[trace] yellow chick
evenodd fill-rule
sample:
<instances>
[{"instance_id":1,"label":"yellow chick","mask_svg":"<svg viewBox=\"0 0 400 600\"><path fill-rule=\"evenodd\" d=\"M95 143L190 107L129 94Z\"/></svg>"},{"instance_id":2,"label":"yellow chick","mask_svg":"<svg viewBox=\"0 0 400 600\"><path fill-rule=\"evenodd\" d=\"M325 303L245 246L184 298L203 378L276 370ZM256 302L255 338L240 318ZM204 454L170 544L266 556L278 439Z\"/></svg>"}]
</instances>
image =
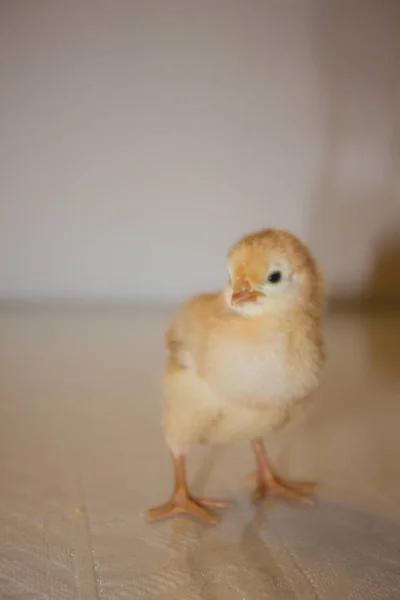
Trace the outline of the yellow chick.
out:
<instances>
[{"instance_id":1,"label":"yellow chick","mask_svg":"<svg viewBox=\"0 0 400 600\"><path fill-rule=\"evenodd\" d=\"M166 335L168 354L163 388L164 426L166 441L173 457L175 485L172 497L167 503L148 511L149 520L163 519L182 513L203 519L211 523L218 519L212 508L224 508L228 503L204 499L195 499L188 490L185 472L185 459L192 444L222 444L244 440L251 441L256 460L256 471L252 478L255 487L254 495L257 500L272 492L291 499L308 500L307 491L313 483L286 482L275 473L268 459L263 440L268 432L285 424L290 419L292 407L306 398L318 386L324 362L324 345L321 325L325 295L322 274L308 248L294 235L284 230L266 229L243 237L230 250L228 256L229 283L221 292L199 295L188 300L170 326Z\"/></svg>"}]
</instances>

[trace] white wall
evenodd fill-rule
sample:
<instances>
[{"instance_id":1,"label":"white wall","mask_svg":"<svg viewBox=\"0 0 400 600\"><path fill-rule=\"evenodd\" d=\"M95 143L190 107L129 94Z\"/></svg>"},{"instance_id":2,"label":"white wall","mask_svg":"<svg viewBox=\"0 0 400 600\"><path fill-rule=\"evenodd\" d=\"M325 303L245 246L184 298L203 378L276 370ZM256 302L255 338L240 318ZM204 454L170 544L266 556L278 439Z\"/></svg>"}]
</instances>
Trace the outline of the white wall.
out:
<instances>
[{"instance_id":1,"label":"white wall","mask_svg":"<svg viewBox=\"0 0 400 600\"><path fill-rule=\"evenodd\" d=\"M143 0L7 0L0 3L0 296L143 296L174 298L186 293L216 286L225 281L225 256L228 245L244 232L269 224L291 228L310 242L323 264L334 292L367 287L375 256L389 234L400 240L399 155L400 9L397 0Z\"/></svg>"}]
</instances>

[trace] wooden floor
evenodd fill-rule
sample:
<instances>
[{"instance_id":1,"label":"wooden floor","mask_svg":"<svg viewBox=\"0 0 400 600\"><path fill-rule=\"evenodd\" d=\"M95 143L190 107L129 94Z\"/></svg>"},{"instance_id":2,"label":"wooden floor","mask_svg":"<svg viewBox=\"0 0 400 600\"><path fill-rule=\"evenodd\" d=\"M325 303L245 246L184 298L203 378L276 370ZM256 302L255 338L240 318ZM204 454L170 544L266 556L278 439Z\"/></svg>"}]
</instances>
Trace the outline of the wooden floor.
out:
<instances>
[{"instance_id":1,"label":"wooden floor","mask_svg":"<svg viewBox=\"0 0 400 600\"><path fill-rule=\"evenodd\" d=\"M149 314L127 310L49 309L5 309L0 312L0 592L1 600L130 600L134 599L185 600L395 600L400 597L400 316L334 316L328 321L327 330L330 357L323 384L308 414L268 441L276 465L283 474L320 480L318 507L307 510L274 501L254 510L242 490L243 479L253 467L250 449L242 444L220 450L196 449L188 463L192 491L230 497L235 502L218 526L211 528L183 519L151 526L142 517L147 507L166 499L171 487L170 461L164 447L160 425L159 388L163 357L163 333L168 315L162 311Z\"/></svg>"}]
</instances>

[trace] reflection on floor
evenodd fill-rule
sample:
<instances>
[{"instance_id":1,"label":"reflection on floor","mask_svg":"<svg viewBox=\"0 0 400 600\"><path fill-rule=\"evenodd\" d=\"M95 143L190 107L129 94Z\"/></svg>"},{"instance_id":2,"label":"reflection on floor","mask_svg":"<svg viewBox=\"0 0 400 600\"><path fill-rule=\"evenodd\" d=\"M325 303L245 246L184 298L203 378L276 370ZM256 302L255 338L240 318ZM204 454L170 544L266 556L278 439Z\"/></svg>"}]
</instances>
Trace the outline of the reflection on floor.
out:
<instances>
[{"instance_id":1,"label":"reflection on floor","mask_svg":"<svg viewBox=\"0 0 400 600\"><path fill-rule=\"evenodd\" d=\"M217 527L209 528L183 519L149 526L142 518L145 508L166 498L171 486L170 460L164 448L159 421L159 385L163 359L163 332L168 314L97 310L5 310L0 313L0 598L10 600L106 599L215 600L263 599L394 600L400 597L400 480L399 473L400 437L400 317L332 317L327 324L330 358L324 382L308 415L268 441L273 458L281 473L298 477L316 477L321 483L318 507L305 510L274 501L254 511L241 489L243 479L252 467L252 456L248 447L239 444L219 451L196 449L189 463L193 491L232 497L236 502Z\"/></svg>"}]
</instances>

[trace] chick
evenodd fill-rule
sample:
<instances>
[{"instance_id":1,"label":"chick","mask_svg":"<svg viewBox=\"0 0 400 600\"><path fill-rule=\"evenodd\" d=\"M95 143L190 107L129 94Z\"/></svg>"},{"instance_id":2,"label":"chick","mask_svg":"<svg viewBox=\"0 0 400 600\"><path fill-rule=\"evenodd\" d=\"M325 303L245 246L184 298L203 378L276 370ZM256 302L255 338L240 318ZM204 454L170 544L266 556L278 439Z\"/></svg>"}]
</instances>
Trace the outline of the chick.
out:
<instances>
[{"instance_id":1,"label":"chick","mask_svg":"<svg viewBox=\"0 0 400 600\"><path fill-rule=\"evenodd\" d=\"M306 246L290 232L277 229L265 229L246 236L237 242L228 253L229 282L223 291L195 296L184 304L166 333L168 353L163 385L164 430L167 444L173 457L175 485L172 497L167 503L148 511L149 520L163 519L182 513L203 519L211 523L218 519L211 507L224 508L228 503L204 499L195 499L188 490L185 472L185 460L191 446L196 443L209 444L223 444L246 440L251 442L256 458L256 472L250 478L254 485L253 498L260 499L269 494L277 494L290 499L308 500L307 490L312 489L313 483L286 482L275 473L266 453L263 438L269 432L282 426L290 419L294 406L309 396L318 386L325 358L324 345L321 325L324 301L323 277L315 260Z\"/></svg>"}]
</instances>

